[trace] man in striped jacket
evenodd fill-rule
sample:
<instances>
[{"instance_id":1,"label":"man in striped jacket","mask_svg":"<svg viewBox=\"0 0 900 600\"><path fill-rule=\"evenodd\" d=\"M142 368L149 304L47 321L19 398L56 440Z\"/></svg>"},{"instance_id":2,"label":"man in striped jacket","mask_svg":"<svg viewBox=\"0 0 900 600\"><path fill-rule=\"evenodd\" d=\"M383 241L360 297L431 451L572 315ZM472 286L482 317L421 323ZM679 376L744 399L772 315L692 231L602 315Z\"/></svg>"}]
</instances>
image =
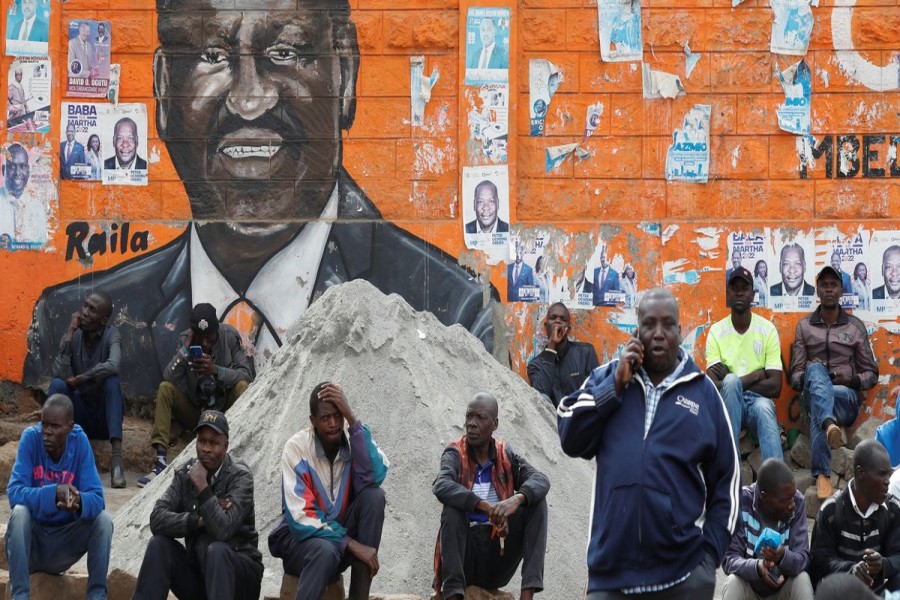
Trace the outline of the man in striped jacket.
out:
<instances>
[{"instance_id":1,"label":"man in striped jacket","mask_svg":"<svg viewBox=\"0 0 900 600\"><path fill-rule=\"evenodd\" d=\"M379 569L378 553L384 519L385 495L381 487L389 465L388 460L372 439L370 430L356 418L340 385L326 382L315 386L310 397L310 427L299 432L289 439L282 452L283 518L269 536L269 547L273 556L282 559L285 573L299 577L296 600L319 600L326 586L351 564L350 598L368 598L370 584Z\"/></svg>"}]
</instances>

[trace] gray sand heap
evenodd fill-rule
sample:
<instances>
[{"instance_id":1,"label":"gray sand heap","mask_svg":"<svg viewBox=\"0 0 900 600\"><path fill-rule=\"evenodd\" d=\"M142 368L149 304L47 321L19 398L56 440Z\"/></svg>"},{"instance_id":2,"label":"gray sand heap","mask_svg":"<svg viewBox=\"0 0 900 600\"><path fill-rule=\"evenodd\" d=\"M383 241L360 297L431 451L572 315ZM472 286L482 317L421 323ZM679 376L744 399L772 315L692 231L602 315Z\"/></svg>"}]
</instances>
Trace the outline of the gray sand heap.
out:
<instances>
[{"instance_id":1,"label":"gray sand heap","mask_svg":"<svg viewBox=\"0 0 900 600\"><path fill-rule=\"evenodd\" d=\"M281 515L280 455L286 439L309 424L308 396L316 384L327 379L342 384L357 418L367 424L391 463L385 484L387 512L380 554L380 569L372 588L383 593L428 593L431 585L433 552L441 507L430 491L445 444L462 435L465 406L477 391L490 391L499 399L500 425L497 434L552 480L549 498L550 527L543 598L563 600L581 597L586 581L585 551L594 465L564 456L559 445L553 409L525 381L490 357L479 340L460 326L445 327L432 314L416 312L398 295L386 296L364 280L332 287L310 307L291 330L269 369L259 377L228 414L231 429L230 452L245 461L255 474L256 521L266 568L262 595L277 596L282 574L281 562L269 556L265 537ZM110 568L137 575L150 534L149 517L154 503L171 481L173 468L168 469L117 512ZM195 453L193 441L172 465L177 469ZM518 587L518 575L507 589L514 592Z\"/></svg>"}]
</instances>

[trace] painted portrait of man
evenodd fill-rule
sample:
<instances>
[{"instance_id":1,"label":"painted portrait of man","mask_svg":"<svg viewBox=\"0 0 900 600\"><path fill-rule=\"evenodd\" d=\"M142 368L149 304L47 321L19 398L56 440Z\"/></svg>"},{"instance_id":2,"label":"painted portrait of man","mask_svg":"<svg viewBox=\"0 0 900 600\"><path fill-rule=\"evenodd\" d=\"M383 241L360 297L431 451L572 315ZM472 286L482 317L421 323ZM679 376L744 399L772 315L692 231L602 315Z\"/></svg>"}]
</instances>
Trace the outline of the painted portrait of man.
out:
<instances>
[{"instance_id":1,"label":"painted portrait of man","mask_svg":"<svg viewBox=\"0 0 900 600\"><path fill-rule=\"evenodd\" d=\"M446 253L383 219L378 209L346 171L342 162L342 130L351 130L356 113L356 85L360 59L355 27L347 0L271 0L254 3L260 10L220 9L214 0L157 0L159 45L153 61L156 127L188 195L194 221L178 238L157 250L90 277L45 290L35 310L24 379L27 385L43 378L70 314L90 286L106 289L117 306L126 306L136 325L120 326L127 371L136 374L126 385L126 394L153 395L162 370L177 345L178 333L187 328L191 305L198 302L213 303L221 320L238 325L259 371L266 366L296 320L327 287L354 279L365 279L385 293L398 293L417 309L431 312L446 324L461 323L492 349L491 306L484 306L484 286Z\"/></svg>"}]
</instances>

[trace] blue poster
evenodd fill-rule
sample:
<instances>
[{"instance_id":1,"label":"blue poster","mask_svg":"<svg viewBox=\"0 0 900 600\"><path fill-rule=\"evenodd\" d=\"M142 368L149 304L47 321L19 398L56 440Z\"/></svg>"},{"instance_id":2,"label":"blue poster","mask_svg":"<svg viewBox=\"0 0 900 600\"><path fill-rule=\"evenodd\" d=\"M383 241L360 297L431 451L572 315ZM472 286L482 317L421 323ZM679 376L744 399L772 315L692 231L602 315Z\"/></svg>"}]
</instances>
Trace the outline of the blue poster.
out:
<instances>
[{"instance_id":1,"label":"blue poster","mask_svg":"<svg viewBox=\"0 0 900 600\"><path fill-rule=\"evenodd\" d=\"M477 85L508 82L508 77L510 42L510 10L506 8L468 8L466 26L466 60L465 85Z\"/></svg>"}]
</instances>

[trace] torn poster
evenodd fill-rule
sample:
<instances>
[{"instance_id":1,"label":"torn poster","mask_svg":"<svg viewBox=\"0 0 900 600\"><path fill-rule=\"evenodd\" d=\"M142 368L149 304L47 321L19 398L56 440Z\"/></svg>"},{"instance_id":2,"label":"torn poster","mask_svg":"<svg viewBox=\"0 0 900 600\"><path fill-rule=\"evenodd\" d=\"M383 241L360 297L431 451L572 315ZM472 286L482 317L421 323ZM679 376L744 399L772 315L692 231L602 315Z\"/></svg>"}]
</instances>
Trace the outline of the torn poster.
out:
<instances>
[{"instance_id":1,"label":"torn poster","mask_svg":"<svg viewBox=\"0 0 900 600\"><path fill-rule=\"evenodd\" d=\"M590 152L581 147L578 143L570 143L561 145L548 147L546 150L545 163L545 172L549 173L560 165L570 155L575 154L581 161L590 157Z\"/></svg>"},{"instance_id":2,"label":"torn poster","mask_svg":"<svg viewBox=\"0 0 900 600\"><path fill-rule=\"evenodd\" d=\"M840 275L842 291L840 305L846 309L872 310L872 286L871 259L869 251L870 241L870 232L861 228L855 233L848 235L842 234L835 228L817 231L816 240L817 250L816 273L826 266L831 266Z\"/></svg>"},{"instance_id":3,"label":"torn poster","mask_svg":"<svg viewBox=\"0 0 900 600\"><path fill-rule=\"evenodd\" d=\"M60 179L98 181L102 179L103 163L103 148L108 145L111 133L104 141L97 112L105 105L86 103L71 103L63 102L62 106L61 125L60 129L63 135L60 145Z\"/></svg>"},{"instance_id":4,"label":"torn poster","mask_svg":"<svg viewBox=\"0 0 900 600\"><path fill-rule=\"evenodd\" d=\"M470 7L467 12L466 29L466 62L465 85L480 85L488 83L508 82L508 76L510 41L510 10L506 8L486 8Z\"/></svg>"},{"instance_id":5,"label":"torn poster","mask_svg":"<svg viewBox=\"0 0 900 600\"><path fill-rule=\"evenodd\" d=\"M48 56L49 23L50 19L50 2L33 0L12 0L7 11L6 30L6 56Z\"/></svg>"},{"instance_id":6,"label":"torn poster","mask_svg":"<svg viewBox=\"0 0 900 600\"><path fill-rule=\"evenodd\" d=\"M426 104L431 100L431 91L433 87L439 79L439 74L436 68L432 69L431 77L424 78L424 56L420 55L410 57L411 109L411 125L415 127L423 126L424 118L424 111Z\"/></svg>"},{"instance_id":7,"label":"torn poster","mask_svg":"<svg viewBox=\"0 0 900 600\"><path fill-rule=\"evenodd\" d=\"M550 297L551 275L546 268L544 254L545 239L544 235L540 235L530 242L516 236L511 237L509 241L511 261L507 263L507 302L538 302L547 303Z\"/></svg>"},{"instance_id":8,"label":"torn poster","mask_svg":"<svg viewBox=\"0 0 900 600\"><path fill-rule=\"evenodd\" d=\"M530 124L530 137L543 136L544 130L544 123L551 99L559 87L562 81L562 73L558 67L546 59L530 59L529 64L529 90Z\"/></svg>"},{"instance_id":9,"label":"torn poster","mask_svg":"<svg viewBox=\"0 0 900 600\"><path fill-rule=\"evenodd\" d=\"M773 249L772 256L778 258L778 271L770 275L770 281L774 282L769 289L769 297L770 308L777 312L809 312L815 307L816 299L815 286L811 283L815 277L815 247L814 236L810 233L798 233L792 230L773 230L773 237L777 242Z\"/></svg>"},{"instance_id":10,"label":"torn poster","mask_svg":"<svg viewBox=\"0 0 900 600\"><path fill-rule=\"evenodd\" d=\"M470 87L466 92L470 105L468 117L470 140L476 142L478 156L472 157L474 162L489 162L494 164L507 163L509 85L504 84L490 84L479 87L475 98Z\"/></svg>"},{"instance_id":11,"label":"torn poster","mask_svg":"<svg viewBox=\"0 0 900 600\"><path fill-rule=\"evenodd\" d=\"M622 255L609 256L609 249L606 241L601 241L588 261L585 267L585 291L590 293L590 305L595 306L635 305L637 296L637 276L632 265L626 265Z\"/></svg>"},{"instance_id":12,"label":"torn poster","mask_svg":"<svg viewBox=\"0 0 900 600\"><path fill-rule=\"evenodd\" d=\"M599 125L603 113L604 107L602 102L597 102L597 103L589 105L586 112L585 131L584 140L587 140L594 132Z\"/></svg>"},{"instance_id":13,"label":"torn poster","mask_svg":"<svg viewBox=\"0 0 900 600\"><path fill-rule=\"evenodd\" d=\"M78 97L92 97L105 98L109 87L110 71L110 40L111 34L110 21L71 20L69 24L68 59L67 95Z\"/></svg>"},{"instance_id":14,"label":"torn poster","mask_svg":"<svg viewBox=\"0 0 900 600\"><path fill-rule=\"evenodd\" d=\"M136 104L100 105L97 112L103 137L112 140L112 148L106 147L103 155L107 157L103 162L102 179L103 185L116 185L145 186L148 182L147 143L147 120L146 105Z\"/></svg>"},{"instance_id":15,"label":"torn poster","mask_svg":"<svg viewBox=\"0 0 900 600\"><path fill-rule=\"evenodd\" d=\"M643 95L644 99L656 99L660 98L673 99L679 96L686 95L686 91L680 79L677 75L651 69L647 63L642 63Z\"/></svg>"},{"instance_id":16,"label":"torn poster","mask_svg":"<svg viewBox=\"0 0 900 600\"><path fill-rule=\"evenodd\" d=\"M874 267L868 275L872 281L872 310L876 313L894 317L900 312L900 231L889 231L873 231L870 247L870 256L873 263L877 260L878 271Z\"/></svg>"},{"instance_id":17,"label":"torn poster","mask_svg":"<svg viewBox=\"0 0 900 600\"><path fill-rule=\"evenodd\" d=\"M685 67L685 78L689 79L697 64L702 56L702 54L692 52L687 41L684 45L684 52L686 56Z\"/></svg>"},{"instance_id":18,"label":"torn poster","mask_svg":"<svg viewBox=\"0 0 900 600\"><path fill-rule=\"evenodd\" d=\"M8 90L7 123L10 132L48 133L50 128L51 82L51 60L44 58L29 57L16 59L10 67L8 73Z\"/></svg>"},{"instance_id":19,"label":"torn poster","mask_svg":"<svg viewBox=\"0 0 900 600\"><path fill-rule=\"evenodd\" d=\"M801 60L778 74L785 94L785 103L780 105L777 109L778 124L781 129L790 133L804 135L810 135L811 89L811 71L805 60Z\"/></svg>"},{"instance_id":20,"label":"torn poster","mask_svg":"<svg viewBox=\"0 0 900 600\"><path fill-rule=\"evenodd\" d=\"M752 275L753 280L752 285L754 292L753 306L768 306L769 290L769 280L768 267L771 262L770 247L770 230L765 228L762 234L749 232L732 232L727 240L729 263L726 267L725 282L727 284L735 270L740 267L746 268Z\"/></svg>"},{"instance_id":21,"label":"torn poster","mask_svg":"<svg viewBox=\"0 0 900 600\"><path fill-rule=\"evenodd\" d=\"M507 247L509 243L509 192L508 169L506 165L476 167L463 167L462 196L462 218L465 244L468 248L485 250L494 247Z\"/></svg>"},{"instance_id":22,"label":"torn poster","mask_svg":"<svg viewBox=\"0 0 900 600\"><path fill-rule=\"evenodd\" d=\"M56 201L56 189L51 173L51 162L41 146L28 147L21 143L6 143L0 150L0 248L10 250L28 249L33 250L40 249L48 240L49 206Z\"/></svg>"},{"instance_id":23,"label":"torn poster","mask_svg":"<svg viewBox=\"0 0 900 600\"><path fill-rule=\"evenodd\" d=\"M606 62L615 62L638 61L642 59L641 9L640 0L598 0L599 35L600 39L601 59Z\"/></svg>"},{"instance_id":24,"label":"torn poster","mask_svg":"<svg viewBox=\"0 0 900 600\"><path fill-rule=\"evenodd\" d=\"M112 104L118 104L121 71L121 64L110 64L110 76L109 87L107 93L107 98Z\"/></svg>"},{"instance_id":25,"label":"torn poster","mask_svg":"<svg viewBox=\"0 0 900 600\"><path fill-rule=\"evenodd\" d=\"M709 127L711 111L711 105L696 104L686 114L683 121L683 127L674 131L673 136L673 144L668 148L666 161L665 174L667 181L685 181L707 183L709 171Z\"/></svg>"},{"instance_id":26,"label":"torn poster","mask_svg":"<svg viewBox=\"0 0 900 600\"><path fill-rule=\"evenodd\" d=\"M770 49L772 53L788 55L804 56L807 52L814 21L809 0L771 0L771 6L775 16L772 29Z\"/></svg>"}]
</instances>

